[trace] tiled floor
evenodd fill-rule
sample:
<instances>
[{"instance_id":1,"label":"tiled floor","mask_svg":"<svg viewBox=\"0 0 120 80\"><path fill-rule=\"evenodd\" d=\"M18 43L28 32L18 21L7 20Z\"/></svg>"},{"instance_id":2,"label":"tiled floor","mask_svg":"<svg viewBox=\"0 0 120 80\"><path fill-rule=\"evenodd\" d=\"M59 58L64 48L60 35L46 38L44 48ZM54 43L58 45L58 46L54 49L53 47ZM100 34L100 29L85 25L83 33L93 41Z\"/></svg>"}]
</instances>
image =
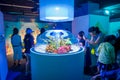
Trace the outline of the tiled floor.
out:
<instances>
[{"instance_id":1,"label":"tiled floor","mask_svg":"<svg viewBox=\"0 0 120 80\"><path fill-rule=\"evenodd\" d=\"M8 60L9 72L8 76L9 75L8 77L14 77L14 80L31 80L31 75L30 72L27 76L25 73L25 60L24 58L21 62L21 65L16 67L14 66L13 65L12 55L7 56L8 58ZM91 76L89 75L84 75L84 79L81 80L90 80ZM9 79L11 78L7 79L7 80L11 80Z\"/></svg>"}]
</instances>

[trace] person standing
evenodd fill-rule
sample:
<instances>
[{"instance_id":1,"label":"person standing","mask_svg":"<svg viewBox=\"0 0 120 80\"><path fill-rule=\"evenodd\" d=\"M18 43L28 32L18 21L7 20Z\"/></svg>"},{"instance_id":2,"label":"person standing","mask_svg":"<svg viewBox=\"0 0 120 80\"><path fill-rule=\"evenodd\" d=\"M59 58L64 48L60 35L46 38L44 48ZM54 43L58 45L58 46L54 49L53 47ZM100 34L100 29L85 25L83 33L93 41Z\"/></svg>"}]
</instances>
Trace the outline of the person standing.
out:
<instances>
[{"instance_id":1,"label":"person standing","mask_svg":"<svg viewBox=\"0 0 120 80\"><path fill-rule=\"evenodd\" d=\"M84 31L80 31L78 34L78 38L79 40L80 46L84 47L85 53L85 57L84 61L85 59L84 63L85 61L84 66L84 72L85 74L89 74L90 72L91 58L90 53L90 49L89 45L87 41L85 41L85 37L86 39Z\"/></svg>"},{"instance_id":2,"label":"person standing","mask_svg":"<svg viewBox=\"0 0 120 80\"><path fill-rule=\"evenodd\" d=\"M100 31L98 27L93 26L89 28L88 31L90 35L90 40L86 38L85 39L88 44L89 44L91 53L91 67L92 73L91 71L92 74L95 73L95 72L97 69L96 70L97 66L96 67L98 55L97 49L100 43L103 42L104 36L102 32ZM96 73L98 73L97 71Z\"/></svg>"},{"instance_id":3,"label":"person standing","mask_svg":"<svg viewBox=\"0 0 120 80\"><path fill-rule=\"evenodd\" d=\"M103 42L104 36L101 31L100 31L98 27L93 27L95 26L91 27L90 27L88 31L91 37L91 39L86 41L92 46L90 47L94 48L95 52L95 55L98 56L97 49L100 43Z\"/></svg>"},{"instance_id":4,"label":"person standing","mask_svg":"<svg viewBox=\"0 0 120 80\"><path fill-rule=\"evenodd\" d=\"M22 58L22 48L21 37L22 36L18 35L19 30L16 28L14 28L13 31L13 33L11 37L11 42L13 49L13 53L14 51L13 56L14 62L14 66L18 66L17 65L19 66L20 65L20 61Z\"/></svg>"},{"instance_id":5,"label":"person standing","mask_svg":"<svg viewBox=\"0 0 120 80\"><path fill-rule=\"evenodd\" d=\"M30 50L34 45L34 38L32 34L32 32L33 32L31 28L27 28L26 30L26 34L23 41L24 41L24 45L26 58L26 75L29 73L30 69Z\"/></svg>"},{"instance_id":6,"label":"person standing","mask_svg":"<svg viewBox=\"0 0 120 80\"><path fill-rule=\"evenodd\" d=\"M31 49L34 44L34 38L32 34L32 32L33 32L31 28L27 28L26 31L26 32L23 42L24 40L24 43L25 53L30 54L30 47Z\"/></svg>"},{"instance_id":7,"label":"person standing","mask_svg":"<svg viewBox=\"0 0 120 80\"><path fill-rule=\"evenodd\" d=\"M45 32L45 29L43 28L40 29L40 34L38 34L36 39L38 42L39 38L38 37Z\"/></svg>"}]
</instances>

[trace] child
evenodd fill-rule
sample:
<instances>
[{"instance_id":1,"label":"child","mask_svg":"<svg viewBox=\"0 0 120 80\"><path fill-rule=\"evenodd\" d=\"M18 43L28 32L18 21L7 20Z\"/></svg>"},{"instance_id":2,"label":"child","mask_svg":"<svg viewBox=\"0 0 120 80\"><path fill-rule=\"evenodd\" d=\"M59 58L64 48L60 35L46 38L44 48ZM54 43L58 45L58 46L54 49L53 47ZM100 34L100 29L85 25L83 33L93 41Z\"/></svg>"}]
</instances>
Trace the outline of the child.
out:
<instances>
[{"instance_id":1,"label":"child","mask_svg":"<svg viewBox=\"0 0 120 80\"><path fill-rule=\"evenodd\" d=\"M78 37L80 46L84 47L85 45L85 41L83 37L84 37L84 33L85 32L81 31L78 33Z\"/></svg>"},{"instance_id":2,"label":"child","mask_svg":"<svg viewBox=\"0 0 120 80\"><path fill-rule=\"evenodd\" d=\"M112 78L112 80L120 80L120 53L118 51L117 60L117 65L113 65L115 66L111 69L113 70L107 71L103 71L99 73L101 74L98 74L92 77L91 80L97 80L98 77L100 77L104 79L107 78Z\"/></svg>"},{"instance_id":3,"label":"child","mask_svg":"<svg viewBox=\"0 0 120 80\"><path fill-rule=\"evenodd\" d=\"M85 49L85 62L84 60L85 63L84 68L84 72L85 74L89 74L90 72L91 59L90 52L89 44L85 41L85 36L83 35L85 35L83 31L80 31L78 34L79 42L80 46L84 47Z\"/></svg>"},{"instance_id":4,"label":"child","mask_svg":"<svg viewBox=\"0 0 120 80\"><path fill-rule=\"evenodd\" d=\"M115 53L114 46L113 46L115 42L116 37L112 35L108 35L110 36L106 36L103 43L100 44L97 51L98 51L99 55L98 56L98 66L97 67L99 72L101 72L108 71L112 69L112 66L115 62Z\"/></svg>"}]
</instances>

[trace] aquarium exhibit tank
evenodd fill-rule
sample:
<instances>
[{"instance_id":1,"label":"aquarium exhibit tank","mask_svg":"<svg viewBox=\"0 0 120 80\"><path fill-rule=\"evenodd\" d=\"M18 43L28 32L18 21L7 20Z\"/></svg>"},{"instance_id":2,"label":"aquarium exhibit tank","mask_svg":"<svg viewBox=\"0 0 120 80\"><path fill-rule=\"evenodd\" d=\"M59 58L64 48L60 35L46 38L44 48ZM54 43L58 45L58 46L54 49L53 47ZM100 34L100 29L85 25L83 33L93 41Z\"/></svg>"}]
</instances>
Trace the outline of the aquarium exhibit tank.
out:
<instances>
[{"instance_id":1,"label":"aquarium exhibit tank","mask_svg":"<svg viewBox=\"0 0 120 80\"><path fill-rule=\"evenodd\" d=\"M31 48L31 55L30 53L31 59L31 70L32 80L78 80L83 79L83 75L84 59L84 48L80 46L79 47L79 43L77 39L71 32L64 30L48 30L44 32L44 33L37 37L37 42L33 48Z\"/></svg>"}]
</instances>

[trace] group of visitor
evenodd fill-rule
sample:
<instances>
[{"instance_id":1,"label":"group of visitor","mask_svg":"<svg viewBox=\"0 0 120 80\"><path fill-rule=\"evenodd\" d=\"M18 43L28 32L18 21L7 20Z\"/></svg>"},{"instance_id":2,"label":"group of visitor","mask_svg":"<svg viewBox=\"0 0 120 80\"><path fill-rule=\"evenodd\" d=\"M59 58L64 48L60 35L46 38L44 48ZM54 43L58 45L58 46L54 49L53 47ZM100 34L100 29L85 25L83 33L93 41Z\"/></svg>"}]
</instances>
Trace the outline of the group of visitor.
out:
<instances>
[{"instance_id":1,"label":"group of visitor","mask_svg":"<svg viewBox=\"0 0 120 80\"><path fill-rule=\"evenodd\" d=\"M30 28L26 28L26 33L23 40L24 47L22 44L21 36L19 34L19 30L16 28L14 28L13 31L13 33L11 37L11 42L13 49L13 56L14 64L13 64L16 68L16 66L20 66L21 65L21 61L23 57L24 56L26 60L26 72L27 74L30 70L30 47L31 49L34 45L34 38L32 33L35 32ZM41 32L38 36L44 32L45 32L45 29L43 28L41 28L40 31ZM25 49L23 53L22 51L23 47Z\"/></svg>"},{"instance_id":2,"label":"group of visitor","mask_svg":"<svg viewBox=\"0 0 120 80\"><path fill-rule=\"evenodd\" d=\"M120 64L120 54L119 56L120 52L120 30L118 30L118 32L117 36L113 35L105 35L100 31L98 27L93 26L88 29L88 30L90 37L90 39L89 39L86 37L84 32L82 31L81 30L78 34L79 43L81 47L82 45L85 49L85 60L84 73L87 74L91 74L96 75L92 77L92 80L96 80L99 77L101 77L102 80L107 80L105 79L110 80L119 80L120 78L118 79L118 76L117 76L120 72L119 70L120 70L119 66ZM92 67L95 66L96 70L96 72L94 72L94 70L90 67ZM114 76L115 74L116 76Z\"/></svg>"}]
</instances>

